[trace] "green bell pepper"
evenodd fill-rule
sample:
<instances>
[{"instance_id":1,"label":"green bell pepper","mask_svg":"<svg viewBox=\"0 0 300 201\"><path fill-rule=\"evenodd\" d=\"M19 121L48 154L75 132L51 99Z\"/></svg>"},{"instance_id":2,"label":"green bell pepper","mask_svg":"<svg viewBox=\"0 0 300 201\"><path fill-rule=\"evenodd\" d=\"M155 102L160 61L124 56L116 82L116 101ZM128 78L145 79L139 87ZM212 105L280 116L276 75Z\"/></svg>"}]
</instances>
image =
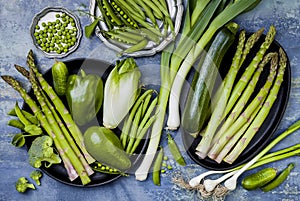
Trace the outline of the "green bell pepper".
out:
<instances>
[{"instance_id":1,"label":"green bell pepper","mask_svg":"<svg viewBox=\"0 0 300 201\"><path fill-rule=\"evenodd\" d=\"M87 74L81 69L80 74L76 75L71 75L68 77L68 81L66 93L67 102L71 113L75 122L80 126L84 125L88 123L95 118L102 105L103 99L103 82L101 77L95 74Z\"/></svg>"}]
</instances>

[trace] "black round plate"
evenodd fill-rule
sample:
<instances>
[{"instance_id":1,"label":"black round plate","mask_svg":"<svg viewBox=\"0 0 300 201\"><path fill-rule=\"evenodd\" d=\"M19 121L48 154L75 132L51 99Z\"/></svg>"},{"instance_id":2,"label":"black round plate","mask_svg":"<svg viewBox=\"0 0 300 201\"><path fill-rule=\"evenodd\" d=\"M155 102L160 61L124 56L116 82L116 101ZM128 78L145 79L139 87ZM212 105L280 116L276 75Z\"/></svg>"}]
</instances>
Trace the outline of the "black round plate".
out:
<instances>
[{"instance_id":1,"label":"black round plate","mask_svg":"<svg viewBox=\"0 0 300 201\"><path fill-rule=\"evenodd\" d=\"M225 170L233 168L238 166L249 161L261 151L268 143L271 139L275 132L284 114L288 101L290 92L291 80L291 72L289 60L287 60L287 64L284 76L284 80L279 91L278 96L269 113L266 119L260 128L258 132L253 138L246 148L237 159L233 164L229 164L222 161L220 164L209 158L202 159L195 154L195 150L197 146L201 139L201 136L194 138L190 135L182 130L182 137L184 146L192 160L198 164L208 169L215 170ZM236 48L237 42L235 42L228 51L223 60L220 70L221 77L224 78L231 63ZM265 35L263 35L253 48L249 54L237 76L237 80L245 68L250 64L251 60L255 55L259 48L260 44L264 41ZM267 77L269 73L269 66L266 66L263 71L259 80L255 89L254 93L255 95L264 84ZM282 48L280 44L276 41L274 41L269 48L267 52L278 52L279 48ZM253 96L249 99L251 99L255 96Z\"/></svg>"},{"instance_id":2,"label":"black round plate","mask_svg":"<svg viewBox=\"0 0 300 201\"><path fill-rule=\"evenodd\" d=\"M117 179L122 176L119 174L108 174L97 172L90 176L91 181L88 185L83 185L78 177L74 182L69 180L66 169L64 168L63 164L56 164L46 169L43 165L41 168L42 171L52 178L62 183L73 186L82 187L89 187L98 186L109 183ZM105 85L105 82L111 70L113 69L114 65L107 63L103 61L94 59L79 58L75 59L63 61L66 65L69 71L69 74L77 74L81 68L84 70L86 74L95 74L100 75ZM149 131L146 137L140 144L135 153L131 156L132 166L126 173L132 172L137 166L143 153L145 153L149 138L148 139ZM82 134L90 126L94 125L98 125L102 126L102 109L100 109L96 119L84 127L80 127ZM53 86L53 82L51 68L43 75L49 84ZM34 138L29 139L31 140L26 140L26 146L29 148ZM113 131L119 136L121 132L118 128ZM30 111L29 107L24 104L23 108L28 111ZM61 97L62 101L67 105L66 99L63 97ZM34 99L33 89L29 93Z\"/></svg>"}]
</instances>

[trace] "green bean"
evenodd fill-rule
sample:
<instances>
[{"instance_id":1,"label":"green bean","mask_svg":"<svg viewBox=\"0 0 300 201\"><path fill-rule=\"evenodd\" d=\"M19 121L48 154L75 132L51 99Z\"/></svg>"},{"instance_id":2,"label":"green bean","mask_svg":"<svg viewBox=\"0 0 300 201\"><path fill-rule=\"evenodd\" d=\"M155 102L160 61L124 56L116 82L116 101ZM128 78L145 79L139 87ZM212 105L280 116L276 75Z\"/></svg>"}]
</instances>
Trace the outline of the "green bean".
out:
<instances>
[{"instance_id":1,"label":"green bean","mask_svg":"<svg viewBox=\"0 0 300 201\"><path fill-rule=\"evenodd\" d=\"M126 152L129 153L134 143L135 139L137 135L137 131L139 126L139 124L141 117L143 106L144 102L143 104L142 102L138 109L134 117L130 132L129 133L129 141L126 148Z\"/></svg>"},{"instance_id":2,"label":"green bean","mask_svg":"<svg viewBox=\"0 0 300 201\"><path fill-rule=\"evenodd\" d=\"M19 129L24 130L25 126L20 120L16 119L12 119L8 121L8 125Z\"/></svg>"},{"instance_id":3,"label":"green bean","mask_svg":"<svg viewBox=\"0 0 300 201\"><path fill-rule=\"evenodd\" d=\"M155 107L156 107L158 101L158 97L156 97L151 103L149 107L148 106L147 111L142 120L140 124L141 129L143 128L150 117L152 113L153 112Z\"/></svg>"},{"instance_id":4,"label":"green bean","mask_svg":"<svg viewBox=\"0 0 300 201\"><path fill-rule=\"evenodd\" d=\"M135 141L133 146L132 147L131 151L128 153L132 154L134 153L140 142L144 137L147 132L149 128L154 122L156 118L155 114L154 116L151 117L140 131L138 131L137 137Z\"/></svg>"},{"instance_id":5,"label":"green bean","mask_svg":"<svg viewBox=\"0 0 300 201\"><path fill-rule=\"evenodd\" d=\"M136 52L142 50L147 46L148 42L148 40L146 39L144 39L138 43L137 44L130 47L126 49L122 52L121 51L121 55L123 53L131 53Z\"/></svg>"},{"instance_id":6,"label":"green bean","mask_svg":"<svg viewBox=\"0 0 300 201\"><path fill-rule=\"evenodd\" d=\"M153 181L154 184L159 186L161 185L160 182L161 164L162 166L163 156L164 156L163 149L161 146L160 149L154 162L152 177Z\"/></svg>"},{"instance_id":7,"label":"green bean","mask_svg":"<svg viewBox=\"0 0 300 201\"><path fill-rule=\"evenodd\" d=\"M179 164L183 166L187 165L186 164L186 163L177 145L174 140L170 134L169 132L167 135L169 149L172 155L178 164Z\"/></svg>"},{"instance_id":8,"label":"green bean","mask_svg":"<svg viewBox=\"0 0 300 201\"><path fill-rule=\"evenodd\" d=\"M146 91L138 98L130 112L129 116L127 117L123 126L122 132L121 135L121 139L123 147L126 147L127 140L129 133L130 128L135 114L138 108L148 94L150 94L154 91L151 89L150 89Z\"/></svg>"},{"instance_id":9,"label":"green bean","mask_svg":"<svg viewBox=\"0 0 300 201\"><path fill-rule=\"evenodd\" d=\"M267 192L272 190L277 187L285 181L289 175L291 171L295 166L295 164L294 163L290 163L287 168L286 168L272 181L266 185L260 188L265 192Z\"/></svg>"},{"instance_id":10,"label":"green bean","mask_svg":"<svg viewBox=\"0 0 300 201\"><path fill-rule=\"evenodd\" d=\"M142 116L144 117L149 107L149 104L151 100L152 96L150 95L151 96L147 96L144 101L142 112Z\"/></svg>"}]
</instances>

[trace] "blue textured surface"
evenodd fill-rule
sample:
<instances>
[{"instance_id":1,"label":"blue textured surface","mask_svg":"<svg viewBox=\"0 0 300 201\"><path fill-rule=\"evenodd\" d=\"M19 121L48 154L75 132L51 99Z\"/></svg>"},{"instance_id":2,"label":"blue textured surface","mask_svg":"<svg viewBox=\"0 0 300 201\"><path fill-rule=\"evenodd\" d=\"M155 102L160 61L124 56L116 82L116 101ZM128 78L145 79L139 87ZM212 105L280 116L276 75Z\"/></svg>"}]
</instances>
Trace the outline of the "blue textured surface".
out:
<instances>
[{"instance_id":1,"label":"blue textured surface","mask_svg":"<svg viewBox=\"0 0 300 201\"><path fill-rule=\"evenodd\" d=\"M196 165L184 154L188 164L186 167L180 167L174 164L172 170L162 176L162 184L159 188L152 183L151 176L144 182L137 182L133 176L120 179L107 185L91 188L80 188L68 186L60 183L45 175L42 181L42 186L23 195L15 191L14 183L21 176L28 176L33 169L29 164L26 150L13 147L10 143L12 136L19 131L6 125L10 117L5 114L13 108L16 100L22 102L20 96L9 86L0 79L0 190L0 200L6 201L25 200L54 200L58 201L73 200L120 200L124 201L143 200L196 200L200 199L195 192L184 190L173 184L171 180L174 175L179 173L188 179L207 170ZM300 118L300 68L300 0L262 0L261 4L252 11L241 16L236 19L240 26L248 31L255 31L262 27L268 28L272 23L277 29L276 39L285 49L290 59L292 74L292 80L291 93L286 112L276 134L278 134ZM43 54L35 48L30 37L29 29L33 16L45 7L50 6L63 6L70 10L82 9L82 4L88 5L90 1L70 0L47 1L37 0L14 0L8 1L0 0L0 75L7 74L23 79L13 68L13 64L26 65L25 59L29 49L33 49L43 72L51 67L53 60L45 58ZM235 191L229 193L225 200L271 200L275 201L279 200L290 201L300 200L300 181L299 177L300 165L298 158L295 157L272 164L280 170L290 162L297 162L296 167L286 182L274 191L267 193L258 190L249 192L239 186ZM116 60L116 54L102 44L98 38L94 37L87 39L83 36L79 49L64 59L83 57L97 58L111 62ZM160 54L150 57L136 59L144 75L143 80L146 84L159 82L159 68ZM278 145L275 149L286 147L299 141L299 130ZM89 23L88 16L82 16L77 13L83 26ZM177 143L182 147L179 135L176 136Z\"/></svg>"}]
</instances>

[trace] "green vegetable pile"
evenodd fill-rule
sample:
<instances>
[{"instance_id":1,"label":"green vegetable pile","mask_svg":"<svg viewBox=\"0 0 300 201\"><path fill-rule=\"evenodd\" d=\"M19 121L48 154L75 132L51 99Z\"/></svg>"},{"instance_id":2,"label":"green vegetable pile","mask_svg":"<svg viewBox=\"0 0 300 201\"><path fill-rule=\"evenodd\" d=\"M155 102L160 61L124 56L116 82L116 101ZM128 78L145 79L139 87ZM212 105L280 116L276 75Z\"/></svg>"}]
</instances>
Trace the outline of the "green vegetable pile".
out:
<instances>
[{"instance_id":1,"label":"green vegetable pile","mask_svg":"<svg viewBox=\"0 0 300 201\"><path fill-rule=\"evenodd\" d=\"M126 45L129 47L118 54L122 55L124 53L132 53L143 49L150 43L159 44L165 36L166 37L169 30L170 29L174 36L174 25L169 13L168 6L165 0L134 0L130 1L126 0L97 0L97 6L101 12L101 16L94 19L93 23L85 27L85 36L89 38L101 19L107 25L107 30L101 30L101 33L108 39L116 43L116 44L121 43ZM160 23L164 24L162 28L159 27Z\"/></svg>"},{"instance_id":2,"label":"green vegetable pile","mask_svg":"<svg viewBox=\"0 0 300 201\"><path fill-rule=\"evenodd\" d=\"M55 15L56 19L52 21L40 22L35 26L35 30L34 35L36 42L42 50L48 53L54 52L58 54L68 53L70 49L76 44L77 40L77 34L78 30L76 26L75 21L72 17L65 13L58 13Z\"/></svg>"}]
</instances>

